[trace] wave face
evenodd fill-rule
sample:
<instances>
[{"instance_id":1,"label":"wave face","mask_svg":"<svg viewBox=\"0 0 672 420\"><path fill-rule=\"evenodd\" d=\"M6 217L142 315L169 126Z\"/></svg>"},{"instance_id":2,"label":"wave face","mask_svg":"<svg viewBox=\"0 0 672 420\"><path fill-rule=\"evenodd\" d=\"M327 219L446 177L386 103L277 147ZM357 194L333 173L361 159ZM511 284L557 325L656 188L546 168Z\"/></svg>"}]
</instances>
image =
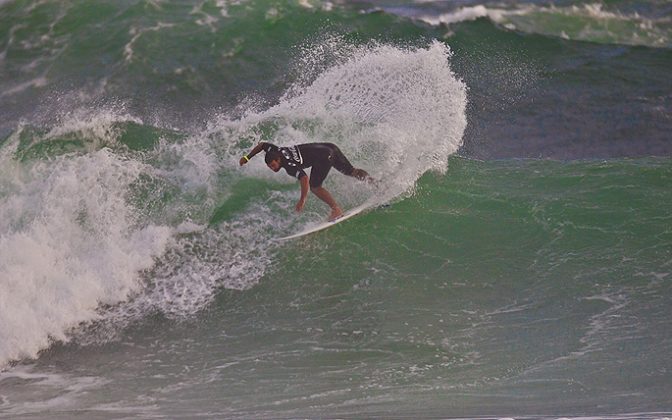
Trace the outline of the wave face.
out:
<instances>
[{"instance_id":1,"label":"wave face","mask_svg":"<svg viewBox=\"0 0 672 420\"><path fill-rule=\"evenodd\" d=\"M81 323L104 318L101 322L118 326L154 311L178 317L196 313L208 304L219 287L246 289L257 283L272 255L272 237L299 227L287 225L296 190L282 192L271 186L272 174L257 160L240 172L236 159L258 141L271 139L280 145L317 141L336 141L348 156L382 180L373 199L371 188L330 180L327 184L347 207L368 198L373 205L386 203L409 192L426 170L445 171L448 157L459 148L466 123L465 112L466 94L464 85L456 79L449 67L450 52L443 44L434 43L426 48L406 49L383 45L352 48L347 59L324 70L305 86L296 86L273 107L262 112L249 111L242 119L215 118L207 129L195 133L163 132L129 115L108 113L78 114L45 132L28 127L19 128L3 145L3 224L0 261L5 301L2 313L2 362L34 356L53 340L66 340L67 332ZM309 219L318 218L319 204L308 206ZM130 150L137 144L156 144L142 150ZM100 312L100 305L113 307Z\"/></svg>"},{"instance_id":2,"label":"wave face","mask_svg":"<svg viewBox=\"0 0 672 420\"><path fill-rule=\"evenodd\" d=\"M657 418L668 417L672 344L670 321L670 238L672 97L669 0L619 0L595 3L565 1L468 1L170 0L84 1L0 0L0 417L25 418L56 416L225 418L368 417ZM352 163L379 180L369 185L331 171L325 185L344 209L366 203L370 210L325 231L291 242L273 241L326 218L329 209L311 194L303 214L293 211L300 192L295 179L268 171L260 155L241 168L239 158L261 140L283 145L317 142L337 143Z\"/></svg>"}]
</instances>

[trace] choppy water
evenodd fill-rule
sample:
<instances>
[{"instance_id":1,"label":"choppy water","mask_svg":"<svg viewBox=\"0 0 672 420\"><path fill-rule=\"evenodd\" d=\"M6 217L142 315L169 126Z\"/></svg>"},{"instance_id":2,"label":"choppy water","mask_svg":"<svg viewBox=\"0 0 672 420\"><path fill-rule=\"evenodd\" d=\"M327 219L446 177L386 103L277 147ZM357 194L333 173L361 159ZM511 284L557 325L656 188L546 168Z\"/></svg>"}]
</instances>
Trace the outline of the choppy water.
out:
<instances>
[{"instance_id":1,"label":"choppy water","mask_svg":"<svg viewBox=\"0 0 672 420\"><path fill-rule=\"evenodd\" d=\"M263 418L292 417L556 417L659 418L671 416L672 294L672 138L672 5L667 1L561 2L347 2L233 1L2 1L0 9L0 418L71 417ZM354 163L383 181L375 187L332 173L325 185L345 208L369 201L373 210L331 229L290 243L272 241L326 216L327 208L312 196L303 215L292 213L299 190L292 178L266 170L260 158L241 169L236 162L259 140L285 145L314 141L336 142Z\"/></svg>"}]
</instances>

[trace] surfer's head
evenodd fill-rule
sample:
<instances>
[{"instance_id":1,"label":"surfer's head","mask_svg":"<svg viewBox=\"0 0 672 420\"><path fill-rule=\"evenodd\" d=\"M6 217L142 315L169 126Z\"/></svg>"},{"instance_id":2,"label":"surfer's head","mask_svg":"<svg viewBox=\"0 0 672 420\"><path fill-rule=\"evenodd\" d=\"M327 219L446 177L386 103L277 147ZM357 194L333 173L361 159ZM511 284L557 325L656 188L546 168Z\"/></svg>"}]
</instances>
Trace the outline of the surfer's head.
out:
<instances>
[{"instance_id":1,"label":"surfer's head","mask_svg":"<svg viewBox=\"0 0 672 420\"><path fill-rule=\"evenodd\" d=\"M282 161L283 156L280 151L276 150L272 150L265 153L265 161L268 167L275 172L277 172L281 169Z\"/></svg>"}]
</instances>

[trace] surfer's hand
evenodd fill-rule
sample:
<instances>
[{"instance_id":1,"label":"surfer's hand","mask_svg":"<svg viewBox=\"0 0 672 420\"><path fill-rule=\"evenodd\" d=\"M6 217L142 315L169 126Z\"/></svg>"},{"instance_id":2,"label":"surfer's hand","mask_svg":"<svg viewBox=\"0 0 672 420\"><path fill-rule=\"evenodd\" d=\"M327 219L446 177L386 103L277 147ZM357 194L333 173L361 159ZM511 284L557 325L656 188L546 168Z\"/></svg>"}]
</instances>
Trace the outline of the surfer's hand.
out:
<instances>
[{"instance_id":1,"label":"surfer's hand","mask_svg":"<svg viewBox=\"0 0 672 420\"><path fill-rule=\"evenodd\" d=\"M250 160L243 157L242 157L239 162L239 165L242 166L248 162Z\"/></svg>"},{"instance_id":2,"label":"surfer's hand","mask_svg":"<svg viewBox=\"0 0 672 420\"><path fill-rule=\"evenodd\" d=\"M305 205L305 200L299 200L296 205L295 208L295 209L297 212L301 212L303 209Z\"/></svg>"}]
</instances>

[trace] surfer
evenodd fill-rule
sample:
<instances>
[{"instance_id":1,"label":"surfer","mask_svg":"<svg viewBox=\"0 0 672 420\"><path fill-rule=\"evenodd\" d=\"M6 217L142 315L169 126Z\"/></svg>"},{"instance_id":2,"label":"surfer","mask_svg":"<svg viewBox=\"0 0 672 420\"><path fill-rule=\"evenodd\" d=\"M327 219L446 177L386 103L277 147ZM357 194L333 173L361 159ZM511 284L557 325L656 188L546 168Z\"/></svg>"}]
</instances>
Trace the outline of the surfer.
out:
<instances>
[{"instance_id":1,"label":"surfer","mask_svg":"<svg viewBox=\"0 0 672 420\"><path fill-rule=\"evenodd\" d=\"M322 185L328 173L332 166L345 175L351 176L363 181L374 181L367 172L361 169L354 168L338 147L331 143L310 143L287 147L279 147L267 142L260 142L247 154L242 157L239 162L240 166L246 164L250 159L263 150L265 154L265 162L270 169L277 173L283 167L290 176L296 177L299 181L301 188L301 196L295 208L298 213L303 210L309 189L319 198L332 208L329 220L332 221L342 216L343 212L331 195ZM303 170L312 166L310 177Z\"/></svg>"}]
</instances>

